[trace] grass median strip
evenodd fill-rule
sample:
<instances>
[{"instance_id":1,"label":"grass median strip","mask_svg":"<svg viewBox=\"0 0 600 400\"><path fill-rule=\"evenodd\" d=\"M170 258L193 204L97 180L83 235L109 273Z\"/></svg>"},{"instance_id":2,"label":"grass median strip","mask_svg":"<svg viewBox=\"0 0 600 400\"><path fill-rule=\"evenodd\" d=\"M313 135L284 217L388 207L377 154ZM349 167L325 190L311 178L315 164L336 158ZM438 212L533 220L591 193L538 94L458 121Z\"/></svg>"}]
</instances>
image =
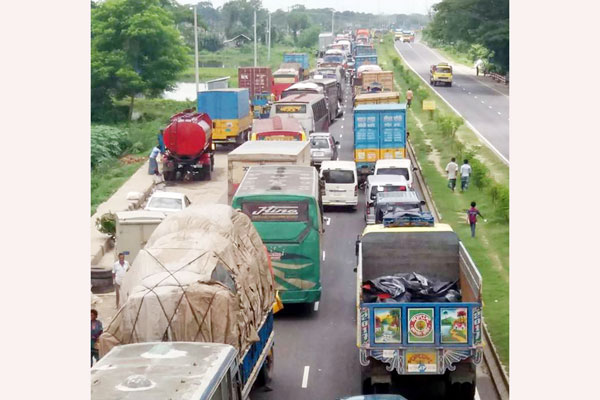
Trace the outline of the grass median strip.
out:
<instances>
[{"instance_id":1,"label":"grass median strip","mask_svg":"<svg viewBox=\"0 0 600 400\"><path fill-rule=\"evenodd\" d=\"M483 284L484 317L502 361L508 368L509 362L509 248L508 191L509 169L491 150L487 148L453 111L405 65L394 49L392 37L387 36L382 44L378 45L379 62L384 70L393 70L398 89L403 94L410 86L415 95L412 106L409 110L407 119L408 129L426 180L444 222L450 224L462 240L482 274ZM462 164L463 158L469 158L473 173L469 189L465 193L460 192L460 181L455 193L448 188L445 167L451 157L456 157L458 164ZM477 207L489 222L483 222L481 218L477 225L477 234L475 238L470 238L470 229L465 215L471 201L477 201ZM436 112L423 111L421 101L425 99L436 100Z\"/></svg>"}]
</instances>

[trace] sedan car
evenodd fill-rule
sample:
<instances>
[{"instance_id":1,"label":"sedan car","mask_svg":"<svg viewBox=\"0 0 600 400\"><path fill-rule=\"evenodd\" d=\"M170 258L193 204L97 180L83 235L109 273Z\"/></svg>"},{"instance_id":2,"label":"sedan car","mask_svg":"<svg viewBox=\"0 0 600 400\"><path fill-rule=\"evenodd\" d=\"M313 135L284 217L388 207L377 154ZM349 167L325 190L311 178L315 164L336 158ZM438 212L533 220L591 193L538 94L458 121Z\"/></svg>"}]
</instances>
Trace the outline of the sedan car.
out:
<instances>
[{"instance_id":1,"label":"sedan car","mask_svg":"<svg viewBox=\"0 0 600 400\"><path fill-rule=\"evenodd\" d=\"M327 132L321 133L312 133L309 135L311 158L313 165L318 167L323 161L334 160L338 159L338 148L339 142L334 140L333 136Z\"/></svg>"},{"instance_id":2,"label":"sedan car","mask_svg":"<svg viewBox=\"0 0 600 400\"><path fill-rule=\"evenodd\" d=\"M180 211L190 206L191 203L187 196L181 193L173 192L157 191L152 194L144 209L148 211L161 211L167 213L171 213Z\"/></svg>"}]
</instances>

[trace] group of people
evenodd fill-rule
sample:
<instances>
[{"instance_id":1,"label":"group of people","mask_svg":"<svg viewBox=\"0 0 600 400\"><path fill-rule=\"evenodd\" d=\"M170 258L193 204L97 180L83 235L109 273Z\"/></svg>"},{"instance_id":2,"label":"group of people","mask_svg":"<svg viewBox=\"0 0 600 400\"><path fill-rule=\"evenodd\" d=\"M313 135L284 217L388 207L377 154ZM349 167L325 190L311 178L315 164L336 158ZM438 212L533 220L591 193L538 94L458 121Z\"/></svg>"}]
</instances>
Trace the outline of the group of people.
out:
<instances>
[{"instance_id":1,"label":"group of people","mask_svg":"<svg viewBox=\"0 0 600 400\"><path fill-rule=\"evenodd\" d=\"M448 178L448 188L454 192L456 186L457 176L460 172L461 184L461 192L464 192L468 189L470 177L472 173L472 168L466 158L459 169L459 167L454 156L447 165L445 170ZM472 201L470 209L467 210L467 222L469 223L471 231L471 236L475 238L475 233L477 221L477 216L484 217L476 207L476 202ZM483 219L485 223L487 220Z\"/></svg>"}]
</instances>

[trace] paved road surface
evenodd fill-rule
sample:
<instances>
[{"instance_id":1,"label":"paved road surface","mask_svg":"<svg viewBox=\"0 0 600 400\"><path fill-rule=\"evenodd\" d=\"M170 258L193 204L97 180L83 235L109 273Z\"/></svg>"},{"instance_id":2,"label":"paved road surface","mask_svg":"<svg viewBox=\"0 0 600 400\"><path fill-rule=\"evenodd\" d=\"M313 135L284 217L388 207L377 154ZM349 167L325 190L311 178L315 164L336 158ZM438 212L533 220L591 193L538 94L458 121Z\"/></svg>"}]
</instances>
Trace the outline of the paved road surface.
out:
<instances>
[{"instance_id":1,"label":"paved road surface","mask_svg":"<svg viewBox=\"0 0 600 400\"><path fill-rule=\"evenodd\" d=\"M330 221L325 226L321 273L323 292L317 310L302 306L288 306L275 317L275 358L273 379L270 392L260 387L251 393L251 400L331 400L354 394L361 394L360 369L356 344L356 313L355 274L352 269L356 266L355 241L364 228L364 209L362 193L360 192L358 211L326 209L325 215ZM352 110L350 97L346 96L345 117L336 121L330 129L341 145L339 160L353 160ZM481 399L490 400L497 399L488 378L480 370L478 390ZM421 386L422 380L410 379L407 384L413 387ZM427 394L425 398L433 400L434 396ZM415 400L419 397L406 396L410 400Z\"/></svg>"},{"instance_id":2,"label":"paved road surface","mask_svg":"<svg viewBox=\"0 0 600 400\"><path fill-rule=\"evenodd\" d=\"M475 73L465 67L459 66L454 66L453 87L439 86L432 87L446 100L501 154L508 160L509 156L509 97L505 94L492 87L488 86L475 78ZM431 65L447 60L443 59L426 46L417 40L413 44L396 42L396 48L412 68L429 83L429 69Z\"/></svg>"}]
</instances>

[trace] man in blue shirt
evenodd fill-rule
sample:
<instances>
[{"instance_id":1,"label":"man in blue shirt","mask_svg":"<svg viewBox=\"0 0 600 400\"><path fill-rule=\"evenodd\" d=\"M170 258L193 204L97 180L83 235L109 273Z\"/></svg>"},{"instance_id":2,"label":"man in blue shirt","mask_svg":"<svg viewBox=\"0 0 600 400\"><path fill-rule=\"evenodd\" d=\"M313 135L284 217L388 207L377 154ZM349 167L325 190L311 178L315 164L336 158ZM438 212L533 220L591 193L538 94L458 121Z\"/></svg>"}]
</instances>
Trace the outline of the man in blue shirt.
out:
<instances>
[{"instance_id":1,"label":"man in blue shirt","mask_svg":"<svg viewBox=\"0 0 600 400\"><path fill-rule=\"evenodd\" d=\"M158 164L156 158L160 154L161 154L160 144L157 144L152 150L149 156L149 175L153 175L157 174L158 170Z\"/></svg>"}]
</instances>

